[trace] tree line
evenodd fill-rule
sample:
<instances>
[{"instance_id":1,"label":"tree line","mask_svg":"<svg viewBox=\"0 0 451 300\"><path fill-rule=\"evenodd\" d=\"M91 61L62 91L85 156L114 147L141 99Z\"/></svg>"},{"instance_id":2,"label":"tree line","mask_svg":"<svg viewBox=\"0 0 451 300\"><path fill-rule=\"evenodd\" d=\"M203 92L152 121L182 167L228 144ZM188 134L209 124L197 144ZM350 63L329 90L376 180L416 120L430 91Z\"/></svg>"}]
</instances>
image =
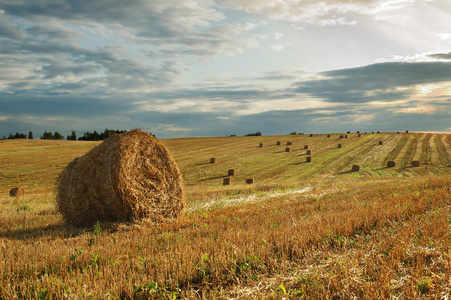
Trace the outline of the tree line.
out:
<instances>
[{"instance_id":1,"label":"tree line","mask_svg":"<svg viewBox=\"0 0 451 300\"><path fill-rule=\"evenodd\" d=\"M88 131L83 134L83 136L78 137L75 131L65 137L57 131L53 133L46 130L40 138L46 140L64 140L64 139L73 141L77 140L86 141L97 141L104 140L108 137L127 132L127 130L113 130L105 129L104 132L99 133L95 130L92 132ZM7 137L3 136L2 140L3 139L34 139L32 131L29 131L28 135L22 133L16 132L16 134L11 134ZM154 137L156 135L152 134Z\"/></svg>"}]
</instances>

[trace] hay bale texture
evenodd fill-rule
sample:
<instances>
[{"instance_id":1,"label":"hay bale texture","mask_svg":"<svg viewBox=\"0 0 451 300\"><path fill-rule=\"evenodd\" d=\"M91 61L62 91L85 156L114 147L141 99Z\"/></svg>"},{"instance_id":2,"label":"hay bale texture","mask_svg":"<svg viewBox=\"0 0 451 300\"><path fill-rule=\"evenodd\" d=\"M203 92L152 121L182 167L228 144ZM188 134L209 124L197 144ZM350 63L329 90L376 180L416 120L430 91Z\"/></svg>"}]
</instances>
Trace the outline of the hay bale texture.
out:
<instances>
[{"instance_id":1,"label":"hay bale texture","mask_svg":"<svg viewBox=\"0 0 451 300\"><path fill-rule=\"evenodd\" d=\"M286 147L285 152L291 152L291 148L290 147Z\"/></svg>"},{"instance_id":2,"label":"hay bale texture","mask_svg":"<svg viewBox=\"0 0 451 300\"><path fill-rule=\"evenodd\" d=\"M178 166L165 146L155 138L146 132L137 129L111 137L92 149L84 155L72 161L59 176L57 191L57 206L66 222L78 226L85 226L99 221L103 222L116 221L134 221L145 219L156 221L162 221L176 218L182 213L185 206L183 182Z\"/></svg>"},{"instance_id":3,"label":"hay bale texture","mask_svg":"<svg viewBox=\"0 0 451 300\"><path fill-rule=\"evenodd\" d=\"M211 158L210 161L210 163L217 163L217 159L215 158Z\"/></svg>"},{"instance_id":4,"label":"hay bale texture","mask_svg":"<svg viewBox=\"0 0 451 300\"><path fill-rule=\"evenodd\" d=\"M352 168L352 172L359 172L360 168L361 167L357 165L353 165Z\"/></svg>"},{"instance_id":5,"label":"hay bale texture","mask_svg":"<svg viewBox=\"0 0 451 300\"><path fill-rule=\"evenodd\" d=\"M224 178L223 181L223 185L232 185L232 178L228 177L229 178Z\"/></svg>"},{"instance_id":6,"label":"hay bale texture","mask_svg":"<svg viewBox=\"0 0 451 300\"><path fill-rule=\"evenodd\" d=\"M24 188L20 186L21 187L16 187L11 189L10 191L10 195L11 197L15 197L24 196L25 194L25 190Z\"/></svg>"}]
</instances>

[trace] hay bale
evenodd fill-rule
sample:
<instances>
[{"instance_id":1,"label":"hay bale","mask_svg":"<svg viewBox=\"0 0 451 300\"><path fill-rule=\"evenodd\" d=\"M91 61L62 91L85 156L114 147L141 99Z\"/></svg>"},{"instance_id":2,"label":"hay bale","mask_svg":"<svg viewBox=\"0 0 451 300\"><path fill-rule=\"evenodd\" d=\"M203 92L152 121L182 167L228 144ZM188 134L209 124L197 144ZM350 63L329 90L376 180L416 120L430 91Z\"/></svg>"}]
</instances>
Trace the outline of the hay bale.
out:
<instances>
[{"instance_id":1,"label":"hay bale","mask_svg":"<svg viewBox=\"0 0 451 300\"><path fill-rule=\"evenodd\" d=\"M292 145L292 142L287 142L287 145Z\"/></svg>"},{"instance_id":2,"label":"hay bale","mask_svg":"<svg viewBox=\"0 0 451 300\"><path fill-rule=\"evenodd\" d=\"M306 162L311 162L312 161L312 157L308 156L307 158L306 156Z\"/></svg>"},{"instance_id":3,"label":"hay bale","mask_svg":"<svg viewBox=\"0 0 451 300\"><path fill-rule=\"evenodd\" d=\"M352 172L359 172L360 168L358 165L353 165L352 168Z\"/></svg>"},{"instance_id":4,"label":"hay bale","mask_svg":"<svg viewBox=\"0 0 451 300\"><path fill-rule=\"evenodd\" d=\"M13 197L25 196L25 190L21 185L20 187L16 187L11 189L10 192L10 196Z\"/></svg>"},{"instance_id":5,"label":"hay bale","mask_svg":"<svg viewBox=\"0 0 451 300\"><path fill-rule=\"evenodd\" d=\"M358 137L361 137L361 134L359 132Z\"/></svg>"},{"instance_id":6,"label":"hay bale","mask_svg":"<svg viewBox=\"0 0 451 300\"><path fill-rule=\"evenodd\" d=\"M281 141L277 141L277 145L281 145Z\"/></svg>"},{"instance_id":7,"label":"hay bale","mask_svg":"<svg viewBox=\"0 0 451 300\"><path fill-rule=\"evenodd\" d=\"M348 135L345 135L345 138L348 138Z\"/></svg>"},{"instance_id":8,"label":"hay bale","mask_svg":"<svg viewBox=\"0 0 451 300\"><path fill-rule=\"evenodd\" d=\"M378 134L381 132L377 131Z\"/></svg>"},{"instance_id":9,"label":"hay bale","mask_svg":"<svg viewBox=\"0 0 451 300\"><path fill-rule=\"evenodd\" d=\"M264 145L265 144L261 143L260 142L259 147L264 147Z\"/></svg>"},{"instance_id":10,"label":"hay bale","mask_svg":"<svg viewBox=\"0 0 451 300\"><path fill-rule=\"evenodd\" d=\"M254 179L250 178L252 179L246 179L246 184L254 184Z\"/></svg>"},{"instance_id":11,"label":"hay bale","mask_svg":"<svg viewBox=\"0 0 451 300\"><path fill-rule=\"evenodd\" d=\"M327 138L330 138L331 135L329 134L327 134Z\"/></svg>"},{"instance_id":12,"label":"hay bale","mask_svg":"<svg viewBox=\"0 0 451 300\"><path fill-rule=\"evenodd\" d=\"M416 161L412 161L411 164L412 167L418 167L422 164L419 163L421 162L417 160Z\"/></svg>"},{"instance_id":13,"label":"hay bale","mask_svg":"<svg viewBox=\"0 0 451 300\"><path fill-rule=\"evenodd\" d=\"M395 167L396 165L397 164L393 161L389 161L388 160L387 167L392 168L390 167Z\"/></svg>"},{"instance_id":14,"label":"hay bale","mask_svg":"<svg viewBox=\"0 0 451 300\"><path fill-rule=\"evenodd\" d=\"M305 144L304 149L308 149L309 147L310 146L306 145Z\"/></svg>"},{"instance_id":15,"label":"hay bale","mask_svg":"<svg viewBox=\"0 0 451 300\"><path fill-rule=\"evenodd\" d=\"M383 143L384 142L380 141L379 140L378 145L383 145Z\"/></svg>"},{"instance_id":16,"label":"hay bale","mask_svg":"<svg viewBox=\"0 0 451 300\"><path fill-rule=\"evenodd\" d=\"M310 137L313 137L313 134L310 134Z\"/></svg>"},{"instance_id":17,"label":"hay bale","mask_svg":"<svg viewBox=\"0 0 451 300\"><path fill-rule=\"evenodd\" d=\"M291 148L290 147L286 147L285 152L291 152Z\"/></svg>"},{"instance_id":18,"label":"hay bale","mask_svg":"<svg viewBox=\"0 0 451 300\"><path fill-rule=\"evenodd\" d=\"M311 150L307 150L306 153L306 155L311 155L312 154Z\"/></svg>"},{"instance_id":19,"label":"hay bale","mask_svg":"<svg viewBox=\"0 0 451 300\"><path fill-rule=\"evenodd\" d=\"M224 178L223 183L223 185L231 185L232 183L232 178Z\"/></svg>"},{"instance_id":20,"label":"hay bale","mask_svg":"<svg viewBox=\"0 0 451 300\"><path fill-rule=\"evenodd\" d=\"M342 135L340 135L339 138L342 139L345 137Z\"/></svg>"},{"instance_id":21,"label":"hay bale","mask_svg":"<svg viewBox=\"0 0 451 300\"><path fill-rule=\"evenodd\" d=\"M338 144L338 148L342 148L342 144Z\"/></svg>"},{"instance_id":22,"label":"hay bale","mask_svg":"<svg viewBox=\"0 0 451 300\"><path fill-rule=\"evenodd\" d=\"M352 132L348 131L347 130L347 134L350 134Z\"/></svg>"},{"instance_id":23,"label":"hay bale","mask_svg":"<svg viewBox=\"0 0 451 300\"><path fill-rule=\"evenodd\" d=\"M58 209L67 223L79 226L85 226L99 221L103 222L116 221L134 221L142 219L149 219L155 221L162 221L177 218L183 211L185 204L183 182L179 169L171 154L161 142L146 132L135 129L135 130L111 137L92 149L84 155L72 161L59 176L56 199Z\"/></svg>"},{"instance_id":24,"label":"hay bale","mask_svg":"<svg viewBox=\"0 0 451 300\"><path fill-rule=\"evenodd\" d=\"M358 131L355 133L360 133L360 131Z\"/></svg>"},{"instance_id":25,"label":"hay bale","mask_svg":"<svg viewBox=\"0 0 451 300\"><path fill-rule=\"evenodd\" d=\"M407 130L404 132L409 133L409 131Z\"/></svg>"},{"instance_id":26,"label":"hay bale","mask_svg":"<svg viewBox=\"0 0 451 300\"><path fill-rule=\"evenodd\" d=\"M228 172L228 176L235 176L236 175L236 171L233 169L229 169Z\"/></svg>"},{"instance_id":27,"label":"hay bale","mask_svg":"<svg viewBox=\"0 0 451 300\"><path fill-rule=\"evenodd\" d=\"M210 163L217 163L217 159L215 158L211 158L210 161Z\"/></svg>"}]
</instances>

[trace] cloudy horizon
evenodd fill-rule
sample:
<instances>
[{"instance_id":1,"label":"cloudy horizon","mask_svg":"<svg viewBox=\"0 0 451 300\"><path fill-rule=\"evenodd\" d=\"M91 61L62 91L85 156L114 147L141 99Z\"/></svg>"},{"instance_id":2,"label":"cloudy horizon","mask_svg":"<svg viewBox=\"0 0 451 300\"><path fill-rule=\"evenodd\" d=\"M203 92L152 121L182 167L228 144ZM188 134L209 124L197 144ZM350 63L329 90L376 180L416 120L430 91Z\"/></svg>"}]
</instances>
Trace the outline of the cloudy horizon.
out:
<instances>
[{"instance_id":1,"label":"cloudy horizon","mask_svg":"<svg viewBox=\"0 0 451 300\"><path fill-rule=\"evenodd\" d=\"M0 137L15 133L32 131L37 139L45 130L67 135L75 130L80 137L85 131L140 128L163 138L242 135L259 131L266 135L287 134L291 132L320 133L354 131L426 131L451 132L451 2L447 0L283 0L203 0L134 0L130 1L100 0L95 1L77 0L1 0L0 8Z\"/></svg>"}]
</instances>

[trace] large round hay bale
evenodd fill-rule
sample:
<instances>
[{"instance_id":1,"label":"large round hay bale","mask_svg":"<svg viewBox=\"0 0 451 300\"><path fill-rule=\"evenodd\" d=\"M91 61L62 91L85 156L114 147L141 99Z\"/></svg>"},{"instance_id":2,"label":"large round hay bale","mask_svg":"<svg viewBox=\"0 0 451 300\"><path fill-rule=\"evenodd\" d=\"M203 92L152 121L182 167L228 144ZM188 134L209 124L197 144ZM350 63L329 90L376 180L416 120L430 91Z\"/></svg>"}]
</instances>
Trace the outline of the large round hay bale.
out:
<instances>
[{"instance_id":1,"label":"large round hay bale","mask_svg":"<svg viewBox=\"0 0 451 300\"><path fill-rule=\"evenodd\" d=\"M308 145L304 145L304 149L308 149L310 147Z\"/></svg>"},{"instance_id":2,"label":"large round hay bale","mask_svg":"<svg viewBox=\"0 0 451 300\"><path fill-rule=\"evenodd\" d=\"M388 161L387 166L389 168L397 166L396 165L395 161Z\"/></svg>"},{"instance_id":3,"label":"large round hay bale","mask_svg":"<svg viewBox=\"0 0 451 300\"><path fill-rule=\"evenodd\" d=\"M236 170L234 169L229 169L228 172L228 176L235 176L236 174Z\"/></svg>"},{"instance_id":4,"label":"large round hay bale","mask_svg":"<svg viewBox=\"0 0 451 300\"><path fill-rule=\"evenodd\" d=\"M307 158L306 156L306 162L312 162L312 157L308 156Z\"/></svg>"},{"instance_id":5,"label":"large round hay bale","mask_svg":"<svg viewBox=\"0 0 451 300\"><path fill-rule=\"evenodd\" d=\"M311 150L307 150L306 153L306 155L311 155L312 153L312 151Z\"/></svg>"},{"instance_id":6,"label":"large round hay bale","mask_svg":"<svg viewBox=\"0 0 451 300\"><path fill-rule=\"evenodd\" d=\"M252 178L248 178L250 179L246 179L246 184L254 184L254 179Z\"/></svg>"},{"instance_id":7,"label":"large round hay bale","mask_svg":"<svg viewBox=\"0 0 451 300\"><path fill-rule=\"evenodd\" d=\"M13 197L24 196L25 194L25 190L21 185L20 187L16 187L11 189L10 192L10 196Z\"/></svg>"},{"instance_id":8,"label":"large round hay bale","mask_svg":"<svg viewBox=\"0 0 451 300\"><path fill-rule=\"evenodd\" d=\"M290 142L287 142L287 145L292 145L292 142L288 141Z\"/></svg>"},{"instance_id":9,"label":"large round hay bale","mask_svg":"<svg viewBox=\"0 0 451 300\"><path fill-rule=\"evenodd\" d=\"M129 132L111 137L92 149L84 155L72 161L59 176L57 191L57 206L66 222L78 226L84 226L100 221L104 222L113 221L136 221L142 219L148 219L154 221L162 221L176 218L182 213L185 206L183 183L179 168L169 152L161 142L146 132L136 129Z\"/></svg>"},{"instance_id":10,"label":"large round hay bale","mask_svg":"<svg viewBox=\"0 0 451 300\"><path fill-rule=\"evenodd\" d=\"M329 134L327 134L327 138L330 138L331 135Z\"/></svg>"},{"instance_id":11,"label":"large round hay bale","mask_svg":"<svg viewBox=\"0 0 451 300\"><path fill-rule=\"evenodd\" d=\"M378 145L383 145L383 143L384 142L380 141L379 140Z\"/></svg>"},{"instance_id":12,"label":"large round hay bale","mask_svg":"<svg viewBox=\"0 0 451 300\"><path fill-rule=\"evenodd\" d=\"M416 160L414 161L412 161L411 164L412 167L419 167L420 165L420 161Z\"/></svg>"},{"instance_id":13,"label":"large round hay bale","mask_svg":"<svg viewBox=\"0 0 451 300\"><path fill-rule=\"evenodd\" d=\"M232 178L228 177L229 178L224 178L223 181L223 185L232 185Z\"/></svg>"},{"instance_id":14,"label":"large round hay bale","mask_svg":"<svg viewBox=\"0 0 451 300\"><path fill-rule=\"evenodd\" d=\"M217 163L217 159L215 158L211 158L210 161L210 163L214 163L213 164Z\"/></svg>"},{"instance_id":15,"label":"large round hay bale","mask_svg":"<svg viewBox=\"0 0 451 300\"><path fill-rule=\"evenodd\" d=\"M338 148L342 148L342 144L338 144Z\"/></svg>"},{"instance_id":16,"label":"large round hay bale","mask_svg":"<svg viewBox=\"0 0 451 300\"><path fill-rule=\"evenodd\" d=\"M291 148L290 147L286 147L285 152L291 152Z\"/></svg>"},{"instance_id":17,"label":"large round hay bale","mask_svg":"<svg viewBox=\"0 0 451 300\"><path fill-rule=\"evenodd\" d=\"M264 144L263 143L259 143L259 147L264 147Z\"/></svg>"},{"instance_id":18,"label":"large round hay bale","mask_svg":"<svg viewBox=\"0 0 451 300\"><path fill-rule=\"evenodd\" d=\"M277 141L277 145L281 145L281 141Z\"/></svg>"},{"instance_id":19,"label":"large round hay bale","mask_svg":"<svg viewBox=\"0 0 451 300\"><path fill-rule=\"evenodd\" d=\"M352 168L352 172L359 172L360 168L361 167L357 165L353 165Z\"/></svg>"}]
</instances>

